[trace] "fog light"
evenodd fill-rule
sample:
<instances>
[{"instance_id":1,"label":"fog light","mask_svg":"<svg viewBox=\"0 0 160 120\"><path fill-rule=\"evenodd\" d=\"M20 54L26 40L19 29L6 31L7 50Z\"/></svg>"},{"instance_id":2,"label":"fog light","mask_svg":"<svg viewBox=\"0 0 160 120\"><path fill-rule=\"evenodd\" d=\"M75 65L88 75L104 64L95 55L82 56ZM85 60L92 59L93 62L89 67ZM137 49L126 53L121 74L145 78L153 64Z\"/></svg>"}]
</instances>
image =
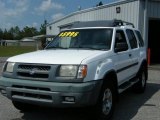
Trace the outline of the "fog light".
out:
<instances>
[{"instance_id":1,"label":"fog light","mask_svg":"<svg viewBox=\"0 0 160 120\"><path fill-rule=\"evenodd\" d=\"M64 97L64 101L67 102L75 102L75 98L72 96L66 96L68 97Z\"/></svg>"}]
</instances>

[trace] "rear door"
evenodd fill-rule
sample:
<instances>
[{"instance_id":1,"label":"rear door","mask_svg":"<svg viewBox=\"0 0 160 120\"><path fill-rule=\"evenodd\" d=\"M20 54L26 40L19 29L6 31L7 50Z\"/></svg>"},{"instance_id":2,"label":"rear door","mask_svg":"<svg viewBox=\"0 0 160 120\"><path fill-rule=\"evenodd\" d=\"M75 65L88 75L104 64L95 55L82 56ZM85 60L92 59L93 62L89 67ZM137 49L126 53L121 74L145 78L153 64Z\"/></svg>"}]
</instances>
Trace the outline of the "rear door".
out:
<instances>
[{"instance_id":1,"label":"rear door","mask_svg":"<svg viewBox=\"0 0 160 120\"><path fill-rule=\"evenodd\" d=\"M131 50L130 54L130 58L132 59L131 63L132 61L131 67L132 65L131 70L131 72L134 77L136 75L138 71L138 67L140 55L140 53L139 55L140 51L139 47L138 42L135 35L133 30L129 29L126 29L126 32L127 36L130 46Z\"/></svg>"}]
</instances>

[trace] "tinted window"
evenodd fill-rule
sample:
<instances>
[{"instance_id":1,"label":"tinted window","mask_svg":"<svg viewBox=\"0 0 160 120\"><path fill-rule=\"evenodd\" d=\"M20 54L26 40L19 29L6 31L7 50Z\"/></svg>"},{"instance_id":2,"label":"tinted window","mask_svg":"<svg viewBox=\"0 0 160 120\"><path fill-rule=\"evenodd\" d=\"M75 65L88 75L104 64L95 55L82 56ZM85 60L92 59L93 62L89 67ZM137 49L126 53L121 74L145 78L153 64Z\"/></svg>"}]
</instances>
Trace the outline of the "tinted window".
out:
<instances>
[{"instance_id":1,"label":"tinted window","mask_svg":"<svg viewBox=\"0 0 160 120\"><path fill-rule=\"evenodd\" d=\"M135 31L138 38L140 47L143 47L144 46L144 42L142 37L139 31Z\"/></svg>"},{"instance_id":2,"label":"tinted window","mask_svg":"<svg viewBox=\"0 0 160 120\"><path fill-rule=\"evenodd\" d=\"M126 30L126 31L129 41L131 48L132 49L137 48L138 47L136 38L133 31L131 30Z\"/></svg>"},{"instance_id":3,"label":"tinted window","mask_svg":"<svg viewBox=\"0 0 160 120\"><path fill-rule=\"evenodd\" d=\"M115 37L115 48L117 48L118 44L121 44L122 45L122 44L124 45L127 46L128 49L128 46L124 32L122 30L118 30L116 31L116 37ZM122 51L125 51L125 50L122 50ZM128 50L126 49L126 50Z\"/></svg>"}]
</instances>

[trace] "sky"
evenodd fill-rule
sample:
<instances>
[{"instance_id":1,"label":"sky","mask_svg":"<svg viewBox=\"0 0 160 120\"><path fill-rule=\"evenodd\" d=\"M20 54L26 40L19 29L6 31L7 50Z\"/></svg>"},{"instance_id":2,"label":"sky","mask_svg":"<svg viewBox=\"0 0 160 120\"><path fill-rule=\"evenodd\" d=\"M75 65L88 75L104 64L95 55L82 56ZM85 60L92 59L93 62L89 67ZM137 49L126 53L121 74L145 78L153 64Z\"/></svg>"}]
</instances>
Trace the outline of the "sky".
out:
<instances>
[{"instance_id":1,"label":"sky","mask_svg":"<svg viewBox=\"0 0 160 120\"><path fill-rule=\"evenodd\" d=\"M80 5L82 10L88 8L95 7L100 1L104 4L110 3L116 1L116 0L0 0L0 28L4 30L4 29L8 29L15 26L19 26L21 29L26 26L39 28L42 23L44 23L45 18L49 23L53 21L58 19L78 10L78 9Z\"/></svg>"}]
</instances>

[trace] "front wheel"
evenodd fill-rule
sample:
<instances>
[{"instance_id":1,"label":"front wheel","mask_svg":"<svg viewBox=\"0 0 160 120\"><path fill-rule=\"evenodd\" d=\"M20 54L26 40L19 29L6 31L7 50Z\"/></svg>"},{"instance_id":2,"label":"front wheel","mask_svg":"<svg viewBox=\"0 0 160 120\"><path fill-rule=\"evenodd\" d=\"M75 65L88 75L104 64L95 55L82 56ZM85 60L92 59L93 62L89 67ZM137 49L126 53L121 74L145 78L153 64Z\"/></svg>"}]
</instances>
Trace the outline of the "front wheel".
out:
<instances>
[{"instance_id":1,"label":"front wheel","mask_svg":"<svg viewBox=\"0 0 160 120\"><path fill-rule=\"evenodd\" d=\"M115 90L114 85L110 83L107 83L103 85L100 95L98 103L96 107L96 112L98 120L106 120L111 118L113 114L115 105Z\"/></svg>"}]
</instances>

